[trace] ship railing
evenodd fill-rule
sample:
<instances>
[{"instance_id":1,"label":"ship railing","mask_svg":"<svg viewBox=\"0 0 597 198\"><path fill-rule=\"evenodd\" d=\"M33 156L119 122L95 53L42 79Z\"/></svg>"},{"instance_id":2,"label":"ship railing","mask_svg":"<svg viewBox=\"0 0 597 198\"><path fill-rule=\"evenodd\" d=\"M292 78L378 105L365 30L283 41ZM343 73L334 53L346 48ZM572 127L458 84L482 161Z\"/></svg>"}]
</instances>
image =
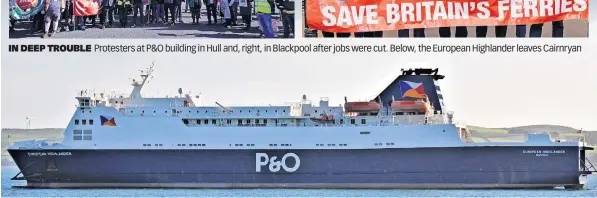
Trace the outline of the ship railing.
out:
<instances>
[{"instance_id":1,"label":"ship railing","mask_svg":"<svg viewBox=\"0 0 597 198\"><path fill-rule=\"evenodd\" d=\"M596 167L592 164L588 158L583 159L585 160L581 159L580 158L580 162L581 166L579 170L579 171L586 172L597 172L597 167Z\"/></svg>"}]
</instances>

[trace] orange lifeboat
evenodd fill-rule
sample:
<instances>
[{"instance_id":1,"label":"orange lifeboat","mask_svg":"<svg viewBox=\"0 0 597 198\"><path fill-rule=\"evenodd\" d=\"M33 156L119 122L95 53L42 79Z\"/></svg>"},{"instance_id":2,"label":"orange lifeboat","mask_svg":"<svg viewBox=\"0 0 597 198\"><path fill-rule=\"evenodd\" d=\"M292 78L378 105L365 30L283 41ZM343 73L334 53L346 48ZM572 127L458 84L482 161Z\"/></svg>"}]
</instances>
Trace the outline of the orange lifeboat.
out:
<instances>
[{"instance_id":1,"label":"orange lifeboat","mask_svg":"<svg viewBox=\"0 0 597 198\"><path fill-rule=\"evenodd\" d=\"M379 111L380 109L380 104L376 102L346 102L345 105L345 111L348 112L368 112Z\"/></svg>"},{"instance_id":2,"label":"orange lifeboat","mask_svg":"<svg viewBox=\"0 0 597 198\"><path fill-rule=\"evenodd\" d=\"M321 117L317 118L317 117L310 118L312 121L317 122L329 122L334 121L334 116L332 115L323 115L322 113Z\"/></svg>"},{"instance_id":3,"label":"orange lifeboat","mask_svg":"<svg viewBox=\"0 0 597 198\"><path fill-rule=\"evenodd\" d=\"M423 101L394 101L391 106L393 111L411 111L426 112L430 110L430 108L429 104Z\"/></svg>"}]
</instances>

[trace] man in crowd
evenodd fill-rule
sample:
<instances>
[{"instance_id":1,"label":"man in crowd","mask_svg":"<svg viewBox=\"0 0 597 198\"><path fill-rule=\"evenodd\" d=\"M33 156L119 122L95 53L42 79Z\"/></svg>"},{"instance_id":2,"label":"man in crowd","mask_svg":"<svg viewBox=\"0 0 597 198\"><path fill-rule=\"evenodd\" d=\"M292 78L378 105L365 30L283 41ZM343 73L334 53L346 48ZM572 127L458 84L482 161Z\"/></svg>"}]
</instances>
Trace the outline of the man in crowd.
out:
<instances>
[{"instance_id":1,"label":"man in crowd","mask_svg":"<svg viewBox=\"0 0 597 198\"><path fill-rule=\"evenodd\" d=\"M128 19L128 11L131 6L131 0L117 0L119 15L120 26L123 28L127 27Z\"/></svg>"},{"instance_id":2,"label":"man in crowd","mask_svg":"<svg viewBox=\"0 0 597 198\"><path fill-rule=\"evenodd\" d=\"M552 37L556 38L560 38L564 36L564 26L563 21L559 20L561 21L553 21L552 24ZM543 23L539 23L541 24L535 24L531 25L529 33L529 37L534 37L532 38L541 37L542 35Z\"/></svg>"},{"instance_id":3,"label":"man in crowd","mask_svg":"<svg viewBox=\"0 0 597 198\"><path fill-rule=\"evenodd\" d=\"M231 0L230 8L231 16L231 24L232 26L236 26L237 24L237 19L239 3L239 0Z\"/></svg>"},{"instance_id":4,"label":"man in crowd","mask_svg":"<svg viewBox=\"0 0 597 198\"><path fill-rule=\"evenodd\" d=\"M413 31L413 37L417 38L421 38L425 37L425 29L423 28L415 28ZM398 30L398 37L406 37L404 38L410 37L410 29L400 29L402 30Z\"/></svg>"},{"instance_id":5,"label":"man in crowd","mask_svg":"<svg viewBox=\"0 0 597 198\"><path fill-rule=\"evenodd\" d=\"M252 16L252 4L253 0L239 0L240 13L244 24L245 26L244 30L250 30L251 26Z\"/></svg>"},{"instance_id":6,"label":"man in crowd","mask_svg":"<svg viewBox=\"0 0 597 198\"><path fill-rule=\"evenodd\" d=\"M168 23L168 13L170 13L171 19L170 25L171 23L172 27L175 23L175 7L174 0L164 0L165 12L164 19L165 17L165 23Z\"/></svg>"},{"instance_id":7,"label":"man in crowd","mask_svg":"<svg viewBox=\"0 0 597 198\"><path fill-rule=\"evenodd\" d=\"M294 35L294 0L276 0L276 3L278 8L281 12L282 20L284 31L284 38L289 38L291 31Z\"/></svg>"},{"instance_id":8,"label":"man in crowd","mask_svg":"<svg viewBox=\"0 0 597 198\"><path fill-rule=\"evenodd\" d=\"M212 23L212 16L213 18L214 24L217 24L217 19L216 4L217 4L216 0L203 0L207 10L208 24L211 25Z\"/></svg>"},{"instance_id":9,"label":"man in crowd","mask_svg":"<svg viewBox=\"0 0 597 198\"><path fill-rule=\"evenodd\" d=\"M133 22L132 27L134 27L136 26L138 13L140 13L140 17L139 20L142 27L146 26L145 25L144 8L144 4L143 0L133 0Z\"/></svg>"},{"instance_id":10,"label":"man in crowd","mask_svg":"<svg viewBox=\"0 0 597 198\"><path fill-rule=\"evenodd\" d=\"M201 1L203 0L186 0L186 4L188 4L190 8L191 12L192 22L194 24L198 24L201 12L201 6L202 8Z\"/></svg>"},{"instance_id":11,"label":"man in crowd","mask_svg":"<svg viewBox=\"0 0 597 198\"><path fill-rule=\"evenodd\" d=\"M106 27L113 27L113 15L114 1L112 0L102 0L101 3L101 7L102 11L100 15L100 24L102 29L104 29Z\"/></svg>"},{"instance_id":12,"label":"man in crowd","mask_svg":"<svg viewBox=\"0 0 597 198\"><path fill-rule=\"evenodd\" d=\"M272 19L271 17L272 13L272 9L270 5L273 4L273 0L256 0L255 3L258 20L263 33L265 38L274 38L274 34L272 24Z\"/></svg>"},{"instance_id":13,"label":"man in crowd","mask_svg":"<svg viewBox=\"0 0 597 198\"><path fill-rule=\"evenodd\" d=\"M456 29L455 37L460 38L467 37L468 35L468 31L466 26L457 26ZM450 37L452 36L451 31L451 27L440 27L439 30L440 37Z\"/></svg>"},{"instance_id":14,"label":"man in crowd","mask_svg":"<svg viewBox=\"0 0 597 198\"><path fill-rule=\"evenodd\" d=\"M52 33L50 33L50 25L52 25L52 28L55 34L56 33L58 32L58 25L60 20L60 16L63 11L64 11L64 7L65 3L64 0L46 0L44 9L46 14L45 15L45 30L43 35L42 38L45 38L52 35Z\"/></svg>"},{"instance_id":15,"label":"man in crowd","mask_svg":"<svg viewBox=\"0 0 597 198\"><path fill-rule=\"evenodd\" d=\"M73 0L65 0L64 10L61 15L61 18L64 19L64 24L60 27L61 31L70 31L74 30L74 24L72 24L73 11L74 7Z\"/></svg>"}]
</instances>

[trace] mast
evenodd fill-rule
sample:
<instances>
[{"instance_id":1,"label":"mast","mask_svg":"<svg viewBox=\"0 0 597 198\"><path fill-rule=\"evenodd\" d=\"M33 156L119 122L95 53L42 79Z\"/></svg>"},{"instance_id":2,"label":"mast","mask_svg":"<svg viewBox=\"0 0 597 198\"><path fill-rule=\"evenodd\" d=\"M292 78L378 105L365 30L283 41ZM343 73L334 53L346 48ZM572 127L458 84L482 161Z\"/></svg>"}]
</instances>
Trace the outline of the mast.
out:
<instances>
[{"instance_id":1,"label":"mast","mask_svg":"<svg viewBox=\"0 0 597 198\"><path fill-rule=\"evenodd\" d=\"M132 80L132 86L134 87L130 95L130 98L142 98L141 93L143 86L149 82L150 78L152 79L153 78L152 74L155 62L152 62L151 66L148 69L144 70L140 70L141 74L140 75L141 79L140 81L135 79Z\"/></svg>"}]
</instances>

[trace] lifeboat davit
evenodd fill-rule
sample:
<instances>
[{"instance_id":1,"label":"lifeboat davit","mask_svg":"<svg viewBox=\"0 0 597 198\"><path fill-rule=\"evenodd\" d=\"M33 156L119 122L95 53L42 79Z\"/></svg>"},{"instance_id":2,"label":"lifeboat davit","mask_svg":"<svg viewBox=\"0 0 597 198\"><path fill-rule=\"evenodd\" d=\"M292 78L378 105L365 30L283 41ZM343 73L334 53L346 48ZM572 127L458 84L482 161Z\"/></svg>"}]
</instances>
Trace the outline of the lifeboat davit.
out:
<instances>
[{"instance_id":1,"label":"lifeboat davit","mask_svg":"<svg viewBox=\"0 0 597 198\"><path fill-rule=\"evenodd\" d=\"M345 105L345 111L348 112L372 112L379 111L380 109L380 104L376 102L346 102Z\"/></svg>"},{"instance_id":2,"label":"lifeboat davit","mask_svg":"<svg viewBox=\"0 0 597 198\"><path fill-rule=\"evenodd\" d=\"M423 101L394 101L391 106L393 111L411 111L426 112L430 110L430 105L427 103Z\"/></svg>"}]
</instances>

